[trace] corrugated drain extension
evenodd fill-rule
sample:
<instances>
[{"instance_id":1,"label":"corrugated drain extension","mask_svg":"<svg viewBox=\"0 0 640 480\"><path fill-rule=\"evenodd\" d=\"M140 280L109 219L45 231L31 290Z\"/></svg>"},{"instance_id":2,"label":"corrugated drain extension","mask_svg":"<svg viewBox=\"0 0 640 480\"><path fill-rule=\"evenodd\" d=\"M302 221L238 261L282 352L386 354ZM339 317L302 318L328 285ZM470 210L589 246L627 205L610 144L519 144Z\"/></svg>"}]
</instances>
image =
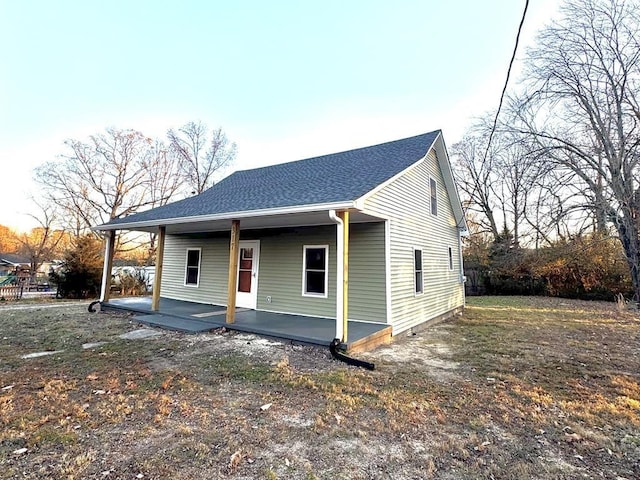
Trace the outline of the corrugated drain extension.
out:
<instances>
[{"instance_id":1,"label":"corrugated drain extension","mask_svg":"<svg viewBox=\"0 0 640 480\"><path fill-rule=\"evenodd\" d=\"M353 358L346 355L338 351L338 348L341 343L341 339L335 338L330 345L330 350L333 357L348 364L370 370L375 370L375 364L370 362Z\"/></svg>"},{"instance_id":2,"label":"corrugated drain extension","mask_svg":"<svg viewBox=\"0 0 640 480\"><path fill-rule=\"evenodd\" d=\"M94 307L97 304L101 304L101 302L102 301L98 300L90 303L88 307L88 311L92 313L95 313L96 311Z\"/></svg>"}]
</instances>

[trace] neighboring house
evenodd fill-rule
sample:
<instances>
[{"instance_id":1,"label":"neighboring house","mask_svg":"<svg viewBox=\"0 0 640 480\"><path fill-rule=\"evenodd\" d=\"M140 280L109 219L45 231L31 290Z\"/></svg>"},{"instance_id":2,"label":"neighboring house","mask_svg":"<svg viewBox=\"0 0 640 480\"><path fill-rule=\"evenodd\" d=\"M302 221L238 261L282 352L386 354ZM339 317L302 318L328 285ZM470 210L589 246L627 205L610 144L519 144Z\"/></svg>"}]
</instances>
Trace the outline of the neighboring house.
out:
<instances>
[{"instance_id":1,"label":"neighboring house","mask_svg":"<svg viewBox=\"0 0 640 480\"><path fill-rule=\"evenodd\" d=\"M159 232L159 251L163 253L155 266L160 289L154 292L155 310L160 297L207 304L243 307L256 310L336 319L336 338L342 338L345 319L390 325L394 335L427 322L443 319L459 311L464 305L464 284L460 238L467 230L441 131L340 153L234 173L200 195L99 225L94 230L110 233L106 258L113 251L113 232L120 230ZM233 321L233 313L227 313L227 321Z\"/></svg>"},{"instance_id":2,"label":"neighboring house","mask_svg":"<svg viewBox=\"0 0 640 480\"><path fill-rule=\"evenodd\" d=\"M0 270L4 272L5 271L15 271L16 267L21 268L29 268L30 262L28 258L15 254L0 253Z\"/></svg>"},{"instance_id":3,"label":"neighboring house","mask_svg":"<svg viewBox=\"0 0 640 480\"><path fill-rule=\"evenodd\" d=\"M8 254L0 253L0 276L5 277L10 275L13 276L18 276L22 282L23 280L29 277L30 267L30 262L28 258L15 254Z\"/></svg>"}]
</instances>

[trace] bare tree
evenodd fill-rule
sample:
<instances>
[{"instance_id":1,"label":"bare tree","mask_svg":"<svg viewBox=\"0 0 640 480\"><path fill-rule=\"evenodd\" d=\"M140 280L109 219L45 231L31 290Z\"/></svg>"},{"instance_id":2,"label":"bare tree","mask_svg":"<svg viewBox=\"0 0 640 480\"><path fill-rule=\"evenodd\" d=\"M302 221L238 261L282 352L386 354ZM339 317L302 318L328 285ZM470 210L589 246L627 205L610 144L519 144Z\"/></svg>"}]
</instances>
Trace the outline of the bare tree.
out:
<instances>
[{"instance_id":1,"label":"bare tree","mask_svg":"<svg viewBox=\"0 0 640 480\"><path fill-rule=\"evenodd\" d=\"M493 162L494 152L489 152L485 159L486 140L483 136L474 132L469 132L462 140L451 147L456 169L454 169L458 185L464 196L463 202L467 211L476 214L470 216L475 222L478 232L489 233L494 240L499 236L499 229L493 211L498 207L500 200L496 198L495 188L499 181Z\"/></svg>"},{"instance_id":2,"label":"bare tree","mask_svg":"<svg viewBox=\"0 0 640 480\"><path fill-rule=\"evenodd\" d=\"M487 144L492 124L486 118L476 122L461 141L453 146L452 150L457 180L464 197L467 213L476 213L467 217L479 220L480 231L489 232L495 241L505 228L513 234L513 244L519 246L523 237L531 236L533 232L523 229L529 226L530 205L531 200L540 188L548 170L540 160L531 150L524 138L515 135L507 129L499 129L494 132L491 145L487 150ZM502 227L499 228L497 215L502 215ZM538 209L543 204L538 203Z\"/></svg>"},{"instance_id":3,"label":"bare tree","mask_svg":"<svg viewBox=\"0 0 640 480\"><path fill-rule=\"evenodd\" d=\"M19 253L29 258L31 277L31 282L35 283L37 272L44 262L48 260L53 260L55 256L59 253L58 247L65 237L64 230L55 228L56 220L56 215L54 210L51 206L45 207L41 205L37 204L40 209L40 215L31 215L32 218L38 222L39 226L33 229L28 233L23 233L16 236L19 243Z\"/></svg>"},{"instance_id":4,"label":"bare tree","mask_svg":"<svg viewBox=\"0 0 640 480\"><path fill-rule=\"evenodd\" d=\"M160 140L155 140L150 150L146 152L147 156L144 166L147 171L147 179L149 202L151 207L163 206L172 200L187 193L183 188L183 183L179 173L179 163L174 152Z\"/></svg>"},{"instance_id":5,"label":"bare tree","mask_svg":"<svg viewBox=\"0 0 640 480\"><path fill-rule=\"evenodd\" d=\"M36 169L36 180L43 186L47 199L66 212L65 216L76 224L71 226L80 233L84 233L94 225L131 214L152 204L148 191L148 171L146 163L153 141L137 131L108 128L105 133L91 136L88 142L73 140L66 141L67 152L59 157L57 161L48 162Z\"/></svg>"},{"instance_id":6,"label":"bare tree","mask_svg":"<svg viewBox=\"0 0 640 480\"><path fill-rule=\"evenodd\" d=\"M554 169L552 164L543 159L538 159L538 175L534 178L526 197L526 202L523 219L529 230L530 243L537 251L540 247L550 245L560 239L569 237L576 224L575 216L580 217L584 209L584 202L576 199L574 193L566 186L573 185L574 177L568 172Z\"/></svg>"},{"instance_id":7,"label":"bare tree","mask_svg":"<svg viewBox=\"0 0 640 480\"><path fill-rule=\"evenodd\" d=\"M497 173L500 181L502 204L505 226L511 224L514 246L520 246L524 237L530 236L524 230L529 212L529 203L539 188L546 174L543 164L537 156L533 155L527 143L520 138L516 138L508 132L501 131L499 135L498 151L495 159Z\"/></svg>"},{"instance_id":8,"label":"bare tree","mask_svg":"<svg viewBox=\"0 0 640 480\"><path fill-rule=\"evenodd\" d=\"M187 193L183 191L183 183L180 174L178 160L174 152L160 140L155 140L153 147L148 153L148 157L146 163L146 168L148 172L148 191L150 203L152 207L162 206L168 203L177 196ZM147 248L147 254L145 263L149 265L153 263L155 257L156 247L156 233L150 233Z\"/></svg>"},{"instance_id":9,"label":"bare tree","mask_svg":"<svg viewBox=\"0 0 640 480\"><path fill-rule=\"evenodd\" d=\"M209 131L208 127L201 122L190 122L177 130L170 129L167 134L171 151L176 155L180 169L185 180L195 193L201 193L213 184L216 174L220 173L235 160L236 150L236 143L230 143L223 131L219 128Z\"/></svg>"},{"instance_id":10,"label":"bare tree","mask_svg":"<svg viewBox=\"0 0 640 480\"><path fill-rule=\"evenodd\" d=\"M590 208L597 228L602 229L608 221L614 226L625 252L637 299L640 300L640 244L639 233L640 203L639 136L640 118L637 97L640 85L640 20L638 4L632 1L618 0L569 0L562 8L562 19L544 28L538 36L536 47L528 53L526 74L528 89L519 99L515 110L519 123L515 128L523 134L559 169L571 172L584 192L585 205Z\"/></svg>"}]
</instances>

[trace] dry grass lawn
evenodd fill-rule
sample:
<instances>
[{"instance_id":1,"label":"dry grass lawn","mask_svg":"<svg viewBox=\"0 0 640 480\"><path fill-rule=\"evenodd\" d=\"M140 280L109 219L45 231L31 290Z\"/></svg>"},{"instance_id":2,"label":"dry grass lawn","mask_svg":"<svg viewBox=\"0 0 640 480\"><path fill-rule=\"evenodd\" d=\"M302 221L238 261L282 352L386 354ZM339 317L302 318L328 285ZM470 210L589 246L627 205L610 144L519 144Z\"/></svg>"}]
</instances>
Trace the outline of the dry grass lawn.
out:
<instances>
[{"instance_id":1,"label":"dry grass lawn","mask_svg":"<svg viewBox=\"0 0 640 480\"><path fill-rule=\"evenodd\" d=\"M376 371L366 371L332 360L328 350L220 331L194 335L154 330L159 336L129 341L118 336L141 327L124 314L86 312L86 304L34 306L15 310L21 303L0 306L0 479L197 479L201 478L268 479L507 479L640 478L640 323L637 312L616 310L616 305L544 298L470 298L464 315L414 335L400 335L391 345L360 356L376 363ZM45 351L58 353L32 358L22 356Z\"/></svg>"}]
</instances>

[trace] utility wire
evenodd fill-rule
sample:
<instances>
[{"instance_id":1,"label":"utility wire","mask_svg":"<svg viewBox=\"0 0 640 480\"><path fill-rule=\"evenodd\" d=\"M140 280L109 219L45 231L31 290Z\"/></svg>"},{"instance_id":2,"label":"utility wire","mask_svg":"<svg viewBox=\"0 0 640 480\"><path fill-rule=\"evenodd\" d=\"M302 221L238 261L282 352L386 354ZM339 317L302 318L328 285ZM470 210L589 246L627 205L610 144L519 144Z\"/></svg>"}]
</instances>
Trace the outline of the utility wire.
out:
<instances>
[{"instance_id":1,"label":"utility wire","mask_svg":"<svg viewBox=\"0 0 640 480\"><path fill-rule=\"evenodd\" d=\"M502 91L499 104L490 133L485 152L483 157L482 164L484 165L488 154L493 136L497 127L497 123L498 119L504 99L508 84L511 72L515 59L518 47L520 37L529 4L529 0L526 0L524 9L517 33L516 40L511 59L509 65L505 82Z\"/></svg>"}]
</instances>

